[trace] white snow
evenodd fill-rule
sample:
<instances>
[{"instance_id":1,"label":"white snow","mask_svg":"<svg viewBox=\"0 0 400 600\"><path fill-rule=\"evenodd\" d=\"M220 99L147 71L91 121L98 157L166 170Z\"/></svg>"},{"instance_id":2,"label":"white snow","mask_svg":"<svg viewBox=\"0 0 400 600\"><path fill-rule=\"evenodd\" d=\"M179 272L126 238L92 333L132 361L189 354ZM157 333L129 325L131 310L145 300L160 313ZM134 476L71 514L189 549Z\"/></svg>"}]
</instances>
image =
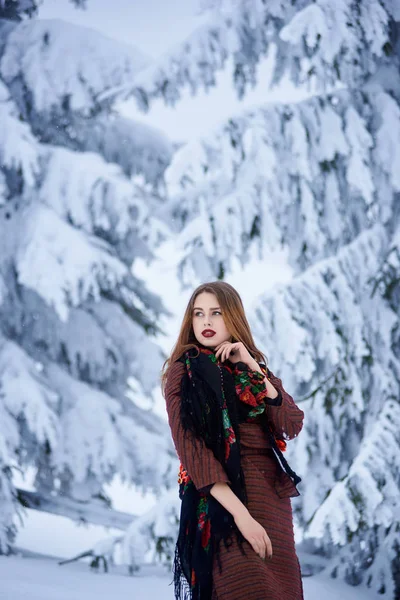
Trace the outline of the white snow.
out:
<instances>
[{"instance_id":1,"label":"white snow","mask_svg":"<svg viewBox=\"0 0 400 600\"><path fill-rule=\"evenodd\" d=\"M134 576L130 576L120 568L107 574L90 572L89 566L83 562L59 566L55 558L39 557L0 556L0 600L71 600L108 600L113 597L122 600L146 600L150 599L173 600L172 574L164 567L151 565L145 566ZM380 600L379 596L371 593L363 588L351 587L320 574L303 579L305 600L354 600Z\"/></svg>"},{"instance_id":2,"label":"white snow","mask_svg":"<svg viewBox=\"0 0 400 600\"><path fill-rule=\"evenodd\" d=\"M50 110L61 105L66 96L70 96L69 100L71 108L88 114L96 99L98 94L108 88L125 84L148 63L148 59L138 50L132 46L109 38L90 28L79 27L57 19L49 20L34 20L23 21L16 26L9 36L7 47L0 61L0 74L7 84L18 77L23 78L33 95L33 102L38 112Z\"/></svg>"},{"instance_id":3,"label":"white snow","mask_svg":"<svg viewBox=\"0 0 400 600\"><path fill-rule=\"evenodd\" d=\"M32 134L29 124L21 121L18 117L18 109L14 101L12 100L6 87L0 79L0 121L1 125L0 132L0 164L8 167L21 168L25 179L28 184L32 185L38 170L38 145Z\"/></svg>"}]
</instances>

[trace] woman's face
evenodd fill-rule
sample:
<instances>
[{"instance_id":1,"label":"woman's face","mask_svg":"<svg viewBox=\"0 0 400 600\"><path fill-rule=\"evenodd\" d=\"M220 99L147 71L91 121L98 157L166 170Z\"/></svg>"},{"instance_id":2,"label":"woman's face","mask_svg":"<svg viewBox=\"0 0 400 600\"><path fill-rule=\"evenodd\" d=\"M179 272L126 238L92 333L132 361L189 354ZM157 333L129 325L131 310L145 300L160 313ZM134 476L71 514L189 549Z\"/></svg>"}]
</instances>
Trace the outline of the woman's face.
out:
<instances>
[{"instance_id":1,"label":"woman's face","mask_svg":"<svg viewBox=\"0 0 400 600\"><path fill-rule=\"evenodd\" d=\"M219 344L225 341L231 341L232 337L225 325L221 308L220 308L217 297L213 294L208 292L202 292L195 298L194 307L192 318L192 324L195 336L198 342L211 349L215 347ZM207 330L214 331L214 335L207 336Z\"/></svg>"}]
</instances>

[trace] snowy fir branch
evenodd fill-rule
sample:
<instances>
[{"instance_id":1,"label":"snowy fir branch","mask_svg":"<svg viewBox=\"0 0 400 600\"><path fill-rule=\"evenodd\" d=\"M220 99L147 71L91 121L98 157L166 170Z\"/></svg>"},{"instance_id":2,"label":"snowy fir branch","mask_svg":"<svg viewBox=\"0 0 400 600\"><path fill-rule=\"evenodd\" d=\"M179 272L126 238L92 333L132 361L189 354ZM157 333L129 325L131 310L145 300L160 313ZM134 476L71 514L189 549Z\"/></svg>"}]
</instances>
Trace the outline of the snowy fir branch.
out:
<instances>
[{"instance_id":1,"label":"snowy fir branch","mask_svg":"<svg viewBox=\"0 0 400 600\"><path fill-rule=\"evenodd\" d=\"M190 285L194 274L201 279L227 272L232 268L232 258L246 264L251 245L257 244L259 256L287 244L290 264L297 273L302 271L352 239L363 229L371 226L376 220L388 223L392 217L392 195L400 192L400 151L397 141L400 137L400 109L394 98L380 89L368 94L343 90L322 98L316 97L292 105L274 104L254 109L228 121L209 136L190 142L177 151L166 174L169 191L172 197L171 208L179 234L178 245L183 257L179 266L183 285Z\"/></svg>"},{"instance_id":2,"label":"snowy fir branch","mask_svg":"<svg viewBox=\"0 0 400 600\"><path fill-rule=\"evenodd\" d=\"M366 3L355 0L340 0L333 3L328 0L295 0L291 2L252 0L214 0L204 4L204 22L194 33L163 56L158 62L152 63L138 73L133 81L107 92L106 97L135 98L140 108L145 111L149 109L154 98L162 98L168 105L176 105L186 88L195 93L201 88L207 90L216 85L216 74L227 66L229 58L232 65L232 82L240 99L257 82L257 67L273 48L277 51L271 85L278 85L286 75L297 85L313 82L322 93L338 82L356 90L377 71L377 64L382 69L390 68L396 78L396 70L392 60L397 56L396 48L400 16L400 10L395 0L370 0Z\"/></svg>"}]
</instances>

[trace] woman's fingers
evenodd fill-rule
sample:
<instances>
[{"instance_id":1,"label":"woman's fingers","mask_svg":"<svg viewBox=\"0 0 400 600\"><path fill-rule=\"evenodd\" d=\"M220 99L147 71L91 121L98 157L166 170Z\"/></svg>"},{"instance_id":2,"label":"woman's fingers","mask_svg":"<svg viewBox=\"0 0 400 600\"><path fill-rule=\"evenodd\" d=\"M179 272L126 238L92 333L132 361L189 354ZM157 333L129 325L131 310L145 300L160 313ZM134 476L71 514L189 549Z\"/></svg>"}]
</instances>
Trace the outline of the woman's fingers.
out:
<instances>
[{"instance_id":1,"label":"woman's fingers","mask_svg":"<svg viewBox=\"0 0 400 600\"><path fill-rule=\"evenodd\" d=\"M253 549L261 558L265 558L265 546L264 544L264 548L260 543L254 542L252 544Z\"/></svg>"},{"instance_id":2,"label":"woman's fingers","mask_svg":"<svg viewBox=\"0 0 400 600\"><path fill-rule=\"evenodd\" d=\"M226 344L223 348L221 354L221 361L223 362L228 358L230 353L231 345L230 343L226 343Z\"/></svg>"},{"instance_id":3,"label":"woman's fingers","mask_svg":"<svg viewBox=\"0 0 400 600\"><path fill-rule=\"evenodd\" d=\"M248 355L248 352L242 342L230 342L226 341L216 346L215 350L215 354L217 358L219 357L222 362L230 358L232 350L234 350L234 356L242 360L247 360L243 356L243 352Z\"/></svg>"},{"instance_id":4,"label":"woman's fingers","mask_svg":"<svg viewBox=\"0 0 400 600\"><path fill-rule=\"evenodd\" d=\"M266 531L259 522L256 521L247 511L236 516L235 517L235 522L238 528L256 553L262 558L268 557L272 556L272 546L271 541Z\"/></svg>"},{"instance_id":5,"label":"woman's fingers","mask_svg":"<svg viewBox=\"0 0 400 600\"><path fill-rule=\"evenodd\" d=\"M217 358L220 357L221 361L224 361L229 358L230 355L233 348L237 348L236 347L238 343L236 342L234 343L226 341L218 345L216 348L215 354Z\"/></svg>"},{"instance_id":6,"label":"woman's fingers","mask_svg":"<svg viewBox=\"0 0 400 600\"><path fill-rule=\"evenodd\" d=\"M268 558L272 558L272 553L273 555L272 548L272 544L270 539L267 533L266 532L264 538L266 550L266 554Z\"/></svg>"},{"instance_id":7,"label":"woman's fingers","mask_svg":"<svg viewBox=\"0 0 400 600\"><path fill-rule=\"evenodd\" d=\"M272 545L270 539L266 533L259 538L255 538L250 542L255 552L263 559L272 557Z\"/></svg>"},{"instance_id":8,"label":"woman's fingers","mask_svg":"<svg viewBox=\"0 0 400 600\"><path fill-rule=\"evenodd\" d=\"M222 358L222 355L226 347L226 344L230 343L228 342L223 342L217 346L217 349L215 353L216 357L221 353L221 357L219 358Z\"/></svg>"}]
</instances>

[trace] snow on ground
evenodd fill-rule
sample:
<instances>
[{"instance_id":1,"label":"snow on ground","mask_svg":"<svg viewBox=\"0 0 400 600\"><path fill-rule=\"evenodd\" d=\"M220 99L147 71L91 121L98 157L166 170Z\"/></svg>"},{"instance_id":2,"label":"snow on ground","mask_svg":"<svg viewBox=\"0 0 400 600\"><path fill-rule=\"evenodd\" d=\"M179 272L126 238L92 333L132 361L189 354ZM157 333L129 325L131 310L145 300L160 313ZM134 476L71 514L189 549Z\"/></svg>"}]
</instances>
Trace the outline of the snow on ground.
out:
<instances>
[{"instance_id":1,"label":"snow on ground","mask_svg":"<svg viewBox=\"0 0 400 600\"><path fill-rule=\"evenodd\" d=\"M83 562L59 566L55 557L29 556L24 551L23 555L6 557L0 555L0 600L98 600L114 598L121 600L173 600L172 574L162 567L150 565L144 566L140 572L134 576L130 576L119 567L107 574L91 572L87 563ZM351 587L320 574L303 579L305 600L356 600L378 600L378 596L356 587Z\"/></svg>"},{"instance_id":2,"label":"snow on ground","mask_svg":"<svg viewBox=\"0 0 400 600\"><path fill-rule=\"evenodd\" d=\"M5 556L0 556L0 600L98 600L114 598L121 600L148 600L154 598L165 600L173 599L173 591L169 584L170 580L163 567L146 566L136 576L112 572L108 574L91 572L87 563L83 562L59 565L56 558Z\"/></svg>"}]
</instances>

